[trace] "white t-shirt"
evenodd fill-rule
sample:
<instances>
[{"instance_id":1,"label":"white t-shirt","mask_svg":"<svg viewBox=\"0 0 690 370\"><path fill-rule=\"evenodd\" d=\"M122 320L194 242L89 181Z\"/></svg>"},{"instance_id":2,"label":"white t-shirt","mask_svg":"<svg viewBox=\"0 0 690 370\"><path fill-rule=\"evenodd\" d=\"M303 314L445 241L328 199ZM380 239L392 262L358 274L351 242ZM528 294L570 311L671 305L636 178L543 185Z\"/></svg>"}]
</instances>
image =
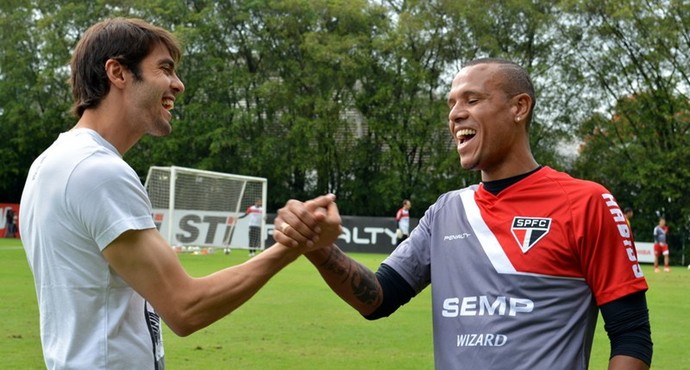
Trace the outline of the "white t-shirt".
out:
<instances>
[{"instance_id":1,"label":"white t-shirt","mask_svg":"<svg viewBox=\"0 0 690 370\"><path fill-rule=\"evenodd\" d=\"M261 227L262 223L262 219L263 211L261 206L253 205L249 207L248 207L245 213L245 215L249 216L249 226L254 227Z\"/></svg>"},{"instance_id":2,"label":"white t-shirt","mask_svg":"<svg viewBox=\"0 0 690 370\"><path fill-rule=\"evenodd\" d=\"M149 304L111 269L101 253L104 248L125 231L154 228L149 198L135 171L125 163L115 148L94 131L87 129L74 129L61 135L31 166L20 204L21 237L34 278L40 313L40 330L44 356L47 369L162 369L164 361L159 317L153 311Z\"/></svg>"},{"instance_id":3,"label":"white t-shirt","mask_svg":"<svg viewBox=\"0 0 690 370\"><path fill-rule=\"evenodd\" d=\"M409 210L403 207L398 210L396 214L396 220L398 224L398 228L402 231L403 235L409 235L409 225L410 223Z\"/></svg>"}]
</instances>

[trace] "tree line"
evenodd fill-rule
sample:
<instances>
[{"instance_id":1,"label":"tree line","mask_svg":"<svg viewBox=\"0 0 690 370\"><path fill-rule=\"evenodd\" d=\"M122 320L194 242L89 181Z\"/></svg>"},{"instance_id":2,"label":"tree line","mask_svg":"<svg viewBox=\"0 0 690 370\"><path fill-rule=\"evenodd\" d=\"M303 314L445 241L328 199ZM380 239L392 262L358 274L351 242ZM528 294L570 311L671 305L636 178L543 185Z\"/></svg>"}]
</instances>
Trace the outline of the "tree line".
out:
<instances>
[{"instance_id":1,"label":"tree line","mask_svg":"<svg viewBox=\"0 0 690 370\"><path fill-rule=\"evenodd\" d=\"M404 198L413 200L413 216L418 217L444 191L479 182L479 174L461 170L447 126L446 96L452 78L464 62L478 57L501 57L522 64L532 75L538 95L531 143L538 162L608 186L621 205L635 208L633 227L650 234L659 214L665 215L673 231L687 235L690 222L690 114L688 94L690 83L690 20L690 3L686 0L547 1L543 0L482 1L422 0L242 0L213 1L151 0L89 1L8 0L0 5L0 201L18 203L28 168L36 156L77 120L68 114L72 95L68 86L70 54L83 31L96 21L113 16L139 17L173 31L183 42L184 56L178 72L187 89L174 108L173 132L168 138L145 138L124 156L143 179L151 165L174 165L268 178L269 188L268 210L275 210L290 198L305 199L329 192L335 193L343 215L392 216Z\"/></svg>"}]
</instances>

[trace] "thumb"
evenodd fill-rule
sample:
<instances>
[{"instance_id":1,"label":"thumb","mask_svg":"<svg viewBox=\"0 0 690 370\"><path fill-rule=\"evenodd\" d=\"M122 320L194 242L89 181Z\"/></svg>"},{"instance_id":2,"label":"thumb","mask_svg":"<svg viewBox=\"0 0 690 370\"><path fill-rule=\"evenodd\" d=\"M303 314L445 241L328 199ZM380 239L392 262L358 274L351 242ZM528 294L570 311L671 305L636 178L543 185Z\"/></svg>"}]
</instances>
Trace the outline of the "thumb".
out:
<instances>
[{"instance_id":1,"label":"thumb","mask_svg":"<svg viewBox=\"0 0 690 370\"><path fill-rule=\"evenodd\" d=\"M326 207L326 218L329 222L338 223L338 225L341 221L341 219L337 205L334 201L332 203L327 206L329 207Z\"/></svg>"},{"instance_id":2,"label":"thumb","mask_svg":"<svg viewBox=\"0 0 690 370\"><path fill-rule=\"evenodd\" d=\"M327 194L305 202L305 207L310 211L314 211L320 208L326 208L333 204L335 200L335 194Z\"/></svg>"}]
</instances>

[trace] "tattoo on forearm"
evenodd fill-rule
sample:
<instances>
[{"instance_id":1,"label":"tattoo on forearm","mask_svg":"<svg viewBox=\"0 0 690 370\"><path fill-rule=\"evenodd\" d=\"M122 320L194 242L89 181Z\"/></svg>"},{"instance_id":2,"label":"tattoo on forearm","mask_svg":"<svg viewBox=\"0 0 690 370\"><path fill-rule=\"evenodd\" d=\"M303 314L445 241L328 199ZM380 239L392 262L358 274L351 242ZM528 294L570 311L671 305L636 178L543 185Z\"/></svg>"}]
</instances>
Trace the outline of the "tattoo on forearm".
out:
<instances>
[{"instance_id":1,"label":"tattoo on forearm","mask_svg":"<svg viewBox=\"0 0 690 370\"><path fill-rule=\"evenodd\" d=\"M338 249L333 249L329 254L325 261L320 265L324 269L332 272L337 276L341 278L341 283L346 284L349 282L353 294L359 301L368 305L372 305L376 304L382 299L380 290L376 282L376 278L375 274L365 267L348 257Z\"/></svg>"},{"instance_id":2,"label":"tattoo on forearm","mask_svg":"<svg viewBox=\"0 0 690 370\"><path fill-rule=\"evenodd\" d=\"M339 277L343 278L343 281L347 279L347 268L346 264L347 260L342 252L338 249L333 248L329 254L326 259L321 265L324 269L332 272Z\"/></svg>"},{"instance_id":3,"label":"tattoo on forearm","mask_svg":"<svg viewBox=\"0 0 690 370\"><path fill-rule=\"evenodd\" d=\"M356 266L355 266L351 280L351 286L356 297L362 302L369 305L375 304L381 299L379 290L377 289L376 278L374 274L369 270L353 261Z\"/></svg>"}]
</instances>

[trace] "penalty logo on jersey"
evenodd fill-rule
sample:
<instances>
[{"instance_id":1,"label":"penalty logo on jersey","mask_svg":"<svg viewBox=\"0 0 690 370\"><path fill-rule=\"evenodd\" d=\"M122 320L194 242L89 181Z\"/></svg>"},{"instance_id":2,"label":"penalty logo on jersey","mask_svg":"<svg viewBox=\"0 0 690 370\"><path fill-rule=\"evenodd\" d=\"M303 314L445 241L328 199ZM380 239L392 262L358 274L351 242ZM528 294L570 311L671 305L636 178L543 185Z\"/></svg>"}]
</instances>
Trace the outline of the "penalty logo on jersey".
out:
<instances>
[{"instance_id":1,"label":"penalty logo on jersey","mask_svg":"<svg viewBox=\"0 0 690 370\"><path fill-rule=\"evenodd\" d=\"M515 239L523 252L526 253L540 240L549 232L551 224L551 218L524 217L518 216L513 219L511 231Z\"/></svg>"}]
</instances>

